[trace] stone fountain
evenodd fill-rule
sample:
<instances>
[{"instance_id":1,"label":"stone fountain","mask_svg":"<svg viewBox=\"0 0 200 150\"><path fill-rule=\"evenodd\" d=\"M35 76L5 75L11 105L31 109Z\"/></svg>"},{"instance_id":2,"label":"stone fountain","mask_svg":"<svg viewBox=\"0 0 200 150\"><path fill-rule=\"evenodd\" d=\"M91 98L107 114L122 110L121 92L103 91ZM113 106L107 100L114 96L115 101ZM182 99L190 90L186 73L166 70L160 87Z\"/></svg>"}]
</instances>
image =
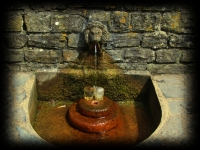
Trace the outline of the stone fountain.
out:
<instances>
[{"instance_id":1,"label":"stone fountain","mask_svg":"<svg viewBox=\"0 0 200 150\"><path fill-rule=\"evenodd\" d=\"M94 86L85 86L84 91L84 98L81 99L76 102L70 107L69 112L69 120L72 125L78 129L84 132L95 133L99 133L108 131L116 126L118 121L119 117L120 110L118 104L104 95L104 88L96 86L96 82L95 81ZM86 59L85 58L84 64L89 65L89 67L93 68L95 69L95 73L96 75L101 62L103 56L103 53L105 53L101 48L101 44L102 44L107 40L108 36L108 32L106 26L101 23L102 22L97 21L93 21L89 23L84 32L85 36L85 40L86 42L89 46Z\"/></svg>"}]
</instances>

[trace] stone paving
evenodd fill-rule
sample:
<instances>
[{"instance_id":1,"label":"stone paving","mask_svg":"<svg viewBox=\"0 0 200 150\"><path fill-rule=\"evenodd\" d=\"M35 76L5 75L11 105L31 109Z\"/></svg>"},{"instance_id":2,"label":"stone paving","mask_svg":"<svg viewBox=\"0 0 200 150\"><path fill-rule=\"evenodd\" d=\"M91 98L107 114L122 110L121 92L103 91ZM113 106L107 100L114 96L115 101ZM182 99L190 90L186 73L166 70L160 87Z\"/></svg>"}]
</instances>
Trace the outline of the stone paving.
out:
<instances>
[{"instance_id":1,"label":"stone paving","mask_svg":"<svg viewBox=\"0 0 200 150\"><path fill-rule=\"evenodd\" d=\"M162 111L162 118L160 124L153 134L148 138L136 146L139 147L173 147L181 147L192 146L196 141L195 131L196 127L196 122L195 121L197 114L195 107L197 95L195 91L196 91L197 86L193 84L197 82L197 77L193 74L159 74L155 75L151 75L152 80L160 103ZM17 147L18 146L28 145L31 147L37 147L41 145L46 145L51 147L52 145L48 143L38 136L30 124L30 117L27 109L29 104L28 103L31 93L33 89L33 84L35 81L35 74L28 72L12 72L5 76L2 80L4 81L2 86L7 88L2 89L4 94L3 99L7 100L4 102L5 117L3 129L5 132L6 142L11 146ZM10 86L6 86L6 84Z\"/></svg>"}]
</instances>

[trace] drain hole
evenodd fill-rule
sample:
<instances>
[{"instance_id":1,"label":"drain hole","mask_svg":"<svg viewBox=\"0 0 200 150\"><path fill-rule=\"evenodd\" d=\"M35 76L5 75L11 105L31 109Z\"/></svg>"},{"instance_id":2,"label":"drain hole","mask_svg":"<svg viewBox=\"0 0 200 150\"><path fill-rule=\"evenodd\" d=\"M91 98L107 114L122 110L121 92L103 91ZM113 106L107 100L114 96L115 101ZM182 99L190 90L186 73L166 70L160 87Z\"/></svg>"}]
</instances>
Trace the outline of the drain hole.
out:
<instances>
[{"instance_id":1,"label":"drain hole","mask_svg":"<svg viewBox=\"0 0 200 150\"><path fill-rule=\"evenodd\" d=\"M100 102L96 101L92 101L92 104L98 104Z\"/></svg>"}]
</instances>

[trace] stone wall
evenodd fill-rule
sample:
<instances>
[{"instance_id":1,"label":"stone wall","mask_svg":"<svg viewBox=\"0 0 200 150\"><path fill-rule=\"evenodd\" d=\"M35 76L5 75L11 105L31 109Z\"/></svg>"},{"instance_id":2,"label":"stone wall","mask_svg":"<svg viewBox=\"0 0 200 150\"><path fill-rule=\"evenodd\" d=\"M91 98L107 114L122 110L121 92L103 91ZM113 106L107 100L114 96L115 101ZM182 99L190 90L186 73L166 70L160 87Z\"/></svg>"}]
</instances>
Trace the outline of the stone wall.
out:
<instances>
[{"instance_id":1,"label":"stone wall","mask_svg":"<svg viewBox=\"0 0 200 150\"><path fill-rule=\"evenodd\" d=\"M15 2L8 5L4 8L5 12L2 19L3 28L1 28L3 33L1 46L3 50L3 54L1 58L6 68L10 70L23 71L30 71L52 69L59 69L67 67L69 63L75 61L81 51L87 46L84 40L83 31L88 22L92 20L96 20L100 21L107 26L110 36L109 41L102 47L123 70L148 70L152 73L181 73L196 72L197 59L195 39L196 39L196 24L197 18L195 13L193 7L187 4L167 3L156 4L122 2L108 3L98 2L94 1L85 3L65 1L43 2L38 3L33 2L19 3Z\"/></svg>"}]
</instances>

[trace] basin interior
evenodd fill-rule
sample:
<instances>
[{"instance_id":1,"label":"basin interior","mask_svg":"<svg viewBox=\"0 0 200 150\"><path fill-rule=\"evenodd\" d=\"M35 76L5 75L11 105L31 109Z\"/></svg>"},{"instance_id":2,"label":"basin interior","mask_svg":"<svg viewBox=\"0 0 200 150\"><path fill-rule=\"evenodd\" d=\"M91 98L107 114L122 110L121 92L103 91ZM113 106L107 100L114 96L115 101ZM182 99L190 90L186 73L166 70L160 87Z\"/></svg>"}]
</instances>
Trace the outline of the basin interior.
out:
<instances>
[{"instance_id":1,"label":"basin interior","mask_svg":"<svg viewBox=\"0 0 200 150\"><path fill-rule=\"evenodd\" d=\"M132 147L146 139L152 134L160 123L161 115L161 111L157 96L151 80L150 76L146 75L142 75L114 74L110 75L104 74L100 74L94 77L93 73L84 74L69 71L67 72L54 73L44 72L39 72L36 74L37 80L37 92L38 96L37 107L37 112L35 121L32 125L38 135L53 145L67 147L90 147L88 148L97 147ZM97 85L103 87L105 91L104 95L118 104L121 112L117 126L108 131L100 133L88 133L79 130L71 124L68 118L68 111L71 106L83 97L83 89L85 85L94 85L94 79Z\"/></svg>"}]
</instances>

